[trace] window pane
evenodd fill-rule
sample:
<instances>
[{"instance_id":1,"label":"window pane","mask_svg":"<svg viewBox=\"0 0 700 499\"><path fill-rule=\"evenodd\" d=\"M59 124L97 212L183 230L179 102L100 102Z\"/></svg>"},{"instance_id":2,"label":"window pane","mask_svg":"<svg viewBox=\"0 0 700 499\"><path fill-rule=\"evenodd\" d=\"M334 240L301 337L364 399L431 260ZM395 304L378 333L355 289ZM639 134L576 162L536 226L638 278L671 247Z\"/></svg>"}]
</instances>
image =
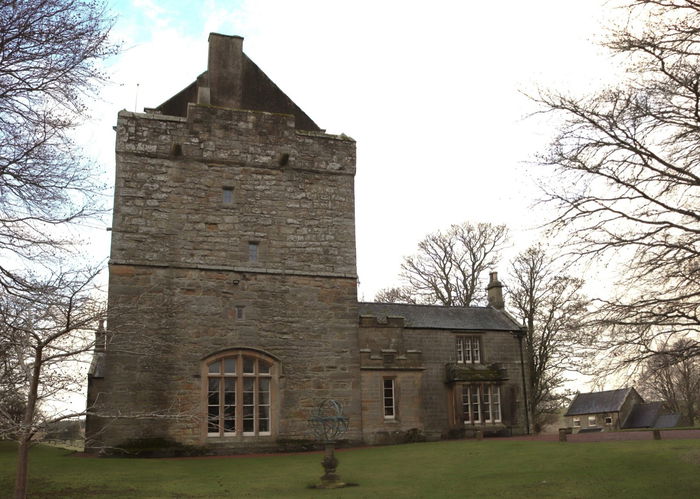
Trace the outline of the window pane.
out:
<instances>
[{"instance_id":1,"label":"window pane","mask_svg":"<svg viewBox=\"0 0 700 499\"><path fill-rule=\"evenodd\" d=\"M210 364L209 364L208 368L208 372L211 374L216 374L220 373L220 361L217 361Z\"/></svg>"},{"instance_id":2,"label":"window pane","mask_svg":"<svg viewBox=\"0 0 700 499\"><path fill-rule=\"evenodd\" d=\"M463 418L465 422L471 422L470 397L468 385L462 385L462 404Z\"/></svg>"},{"instance_id":3,"label":"window pane","mask_svg":"<svg viewBox=\"0 0 700 499\"><path fill-rule=\"evenodd\" d=\"M235 374L236 372L236 360L238 360L234 357L232 357L224 359L224 372L227 374Z\"/></svg>"},{"instance_id":4,"label":"window pane","mask_svg":"<svg viewBox=\"0 0 700 499\"><path fill-rule=\"evenodd\" d=\"M501 422L500 401L500 386L492 386L492 398L491 398L493 418L494 418L494 422Z\"/></svg>"},{"instance_id":5,"label":"window pane","mask_svg":"<svg viewBox=\"0 0 700 499\"><path fill-rule=\"evenodd\" d=\"M210 399L211 400L212 400L210 396L215 395L216 399L215 399L217 404L218 402L219 386L219 378L209 378L208 383L209 387L208 388Z\"/></svg>"},{"instance_id":6,"label":"window pane","mask_svg":"<svg viewBox=\"0 0 700 499\"><path fill-rule=\"evenodd\" d=\"M247 433L251 433L254 432L254 421L251 414L251 416L243 421L243 431Z\"/></svg>"},{"instance_id":7,"label":"window pane","mask_svg":"<svg viewBox=\"0 0 700 499\"><path fill-rule=\"evenodd\" d=\"M244 373L247 374L253 374L255 371L255 358L251 357L244 356L243 359L244 369Z\"/></svg>"},{"instance_id":8,"label":"window pane","mask_svg":"<svg viewBox=\"0 0 700 499\"><path fill-rule=\"evenodd\" d=\"M472 422L481 422L480 414L481 416L480 410L480 406L479 387L477 386L470 387L471 403L472 418Z\"/></svg>"},{"instance_id":9,"label":"window pane","mask_svg":"<svg viewBox=\"0 0 700 499\"><path fill-rule=\"evenodd\" d=\"M233 433L236 429L235 420L235 405L233 406L229 406L225 407L224 414L224 431L229 433Z\"/></svg>"},{"instance_id":10,"label":"window pane","mask_svg":"<svg viewBox=\"0 0 700 499\"><path fill-rule=\"evenodd\" d=\"M219 433L219 410L218 406L209 406L208 411L208 433Z\"/></svg>"},{"instance_id":11,"label":"window pane","mask_svg":"<svg viewBox=\"0 0 700 499\"><path fill-rule=\"evenodd\" d=\"M254 391L255 387L255 378L249 377L244 379L243 408L243 432L254 432L255 430L254 426L255 408L255 395Z\"/></svg>"},{"instance_id":12,"label":"window pane","mask_svg":"<svg viewBox=\"0 0 700 499\"><path fill-rule=\"evenodd\" d=\"M262 360L258 360L258 365L259 373L262 374L269 374L270 372L270 364Z\"/></svg>"},{"instance_id":13,"label":"window pane","mask_svg":"<svg viewBox=\"0 0 700 499\"><path fill-rule=\"evenodd\" d=\"M485 421L490 422L492 421L491 416L490 392L490 386L484 386L483 401L483 406L482 408Z\"/></svg>"},{"instance_id":14,"label":"window pane","mask_svg":"<svg viewBox=\"0 0 700 499\"><path fill-rule=\"evenodd\" d=\"M235 405L235 385L236 379L232 378L225 379L224 402L225 405Z\"/></svg>"}]
</instances>

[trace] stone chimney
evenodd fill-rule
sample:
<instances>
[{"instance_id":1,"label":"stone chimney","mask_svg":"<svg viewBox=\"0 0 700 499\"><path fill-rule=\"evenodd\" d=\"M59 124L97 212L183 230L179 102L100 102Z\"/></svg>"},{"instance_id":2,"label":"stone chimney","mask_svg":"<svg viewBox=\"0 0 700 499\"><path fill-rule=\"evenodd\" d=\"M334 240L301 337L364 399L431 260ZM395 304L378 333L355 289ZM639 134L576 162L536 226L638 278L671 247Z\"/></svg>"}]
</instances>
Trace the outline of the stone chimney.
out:
<instances>
[{"instance_id":1,"label":"stone chimney","mask_svg":"<svg viewBox=\"0 0 700 499\"><path fill-rule=\"evenodd\" d=\"M229 36L216 33L209 34L208 70L207 74L209 90L209 104L216 106L237 109L241 108L243 89L243 68L244 62L242 48L243 38L239 36ZM202 103L206 100L204 87L200 86L198 100Z\"/></svg>"},{"instance_id":2,"label":"stone chimney","mask_svg":"<svg viewBox=\"0 0 700 499\"><path fill-rule=\"evenodd\" d=\"M504 310L505 306L502 289L503 285L499 281L497 276L497 272L490 272L489 277L489 282L486 288L487 294L488 305L495 308L500 310Z\"/></svg>"}]
</instances>

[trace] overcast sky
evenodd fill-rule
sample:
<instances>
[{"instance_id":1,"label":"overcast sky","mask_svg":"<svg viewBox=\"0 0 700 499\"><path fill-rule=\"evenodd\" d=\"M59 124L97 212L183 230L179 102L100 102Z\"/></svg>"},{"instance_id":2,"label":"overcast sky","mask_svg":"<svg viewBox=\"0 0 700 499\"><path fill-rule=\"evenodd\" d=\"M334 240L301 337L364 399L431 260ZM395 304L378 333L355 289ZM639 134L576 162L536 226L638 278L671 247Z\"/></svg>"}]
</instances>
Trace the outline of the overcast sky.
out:
<instances>
[{"instance_id":1,"label":"overcast sky","mask_svg":"<svg viewBox=\"0 0 700 499\"><path fill-rule=\"evenodd\" d=\"M554 87L580 93L602 82L613 68L604 50L593 43L614 11L601 0L501 0L497 2L441 1L264 1L109 0L116 19L113 36L123 43L123 53L110 62L112 81L93 108L94 119L82 133L80 140L103 167L107 184L113 184L115 123L118 110L155 107L187 85L206 69L208 32L244 36L244 52L323 129L352 136L357 142L356 213L359 299L371 300L378 289L395 284L402 257L413 252L418 241L431 231L464 221L506 223L512 230L513 253L537 239L537 231L531 230L545 219L547 214L531 206L538 196L529 162L543 150L552 131L545 120L525 119L535 108L523 94L540 87ZM108 221L94 233L96 257L108 257Z\"/></svg>"}]
</instances>

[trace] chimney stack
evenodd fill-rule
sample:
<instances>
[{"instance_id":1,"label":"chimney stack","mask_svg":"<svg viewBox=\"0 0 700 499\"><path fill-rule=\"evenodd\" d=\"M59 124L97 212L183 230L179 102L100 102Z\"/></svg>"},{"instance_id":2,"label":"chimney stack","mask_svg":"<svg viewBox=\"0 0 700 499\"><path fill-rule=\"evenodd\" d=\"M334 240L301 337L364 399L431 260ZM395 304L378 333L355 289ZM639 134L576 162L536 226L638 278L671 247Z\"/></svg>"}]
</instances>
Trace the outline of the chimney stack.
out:
<instances>
[{"instance_id":1,"label":"chimney stack","mask_svg":"<svg viewBox=\"0 0 700 499\"><path fill-rule=\"evenodd\" d=\"M489 282L486 288L487 294L488 305L499 310L504 310L505 306L502 289L503 285L499 281L497 276L497 272L490 272L489 277Z\"/></svg>"},{"instance_id":2,"label":"chimney stack","mask_svg":"<svg viewBox=\"0 0 700 499\"><path fill-rule=\"evenodd\" d=\"M222 107L238 109L242 106L243 78L243 54L242 50L243 38L239 36L229 36L216 33L210 33L209 38L208 71L209 99L211 105ZM205 100L205 96L200 94L200 99Z\"/></svg>"}]
</instances>

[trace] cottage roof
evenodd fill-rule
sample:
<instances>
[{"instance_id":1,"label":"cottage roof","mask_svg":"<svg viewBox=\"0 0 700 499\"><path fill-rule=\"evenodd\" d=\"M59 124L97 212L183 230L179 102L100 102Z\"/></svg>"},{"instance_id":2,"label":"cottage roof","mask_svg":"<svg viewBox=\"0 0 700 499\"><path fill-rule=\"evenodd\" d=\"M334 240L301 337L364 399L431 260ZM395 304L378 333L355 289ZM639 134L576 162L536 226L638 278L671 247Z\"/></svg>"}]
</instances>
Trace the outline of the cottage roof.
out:
<instances>
[{"instance_id":1,"label":"cottage roof","mask_svg":"<svg viewBox=\"0 0 700 499\"><path fill-rule=\"evenodd\" d=\"M565 416L613 412L619 412L626 399L634 389L632 388L625 388L621 389L589 393L579 393L572 402Z\"/></svg>"},{"instance_id":2,"label":"cottage roof","mask_svg":"<svg viewBox=\"0 0 700 499\"><path fill-rule=\"evenodd\" d=\"M359 312L361 316L372 316L384 321L387 317L400 317L404 319L404 328L430 329L474 330L519 331L520 327L511 317L504 312L491 307L451 307L432 305L423 305L388 303L365 303L359 303Z\"/></svg>"},{"instance_id":3,"label":"cottage roof","mask_svg":"<svg viewBox=\"0 0 700 499\"><path fill-rule=\"evenodd\" d=\"M678 426L680 419L680 414L666 414L658 417L655 423L654 428L672 428Z\"/></svg>"},{"instance_id":4,"label":"cottage roof","mask_svg":"<svg viewBox=\"0 0 700 499\"><path fill-rule=\"evenodd\" d=\"M662 407L662 402L651 402L636 405L632 410L627 420L624 424L624 428L649 428L654 427Z\"/></svg>"}]
</instances>

